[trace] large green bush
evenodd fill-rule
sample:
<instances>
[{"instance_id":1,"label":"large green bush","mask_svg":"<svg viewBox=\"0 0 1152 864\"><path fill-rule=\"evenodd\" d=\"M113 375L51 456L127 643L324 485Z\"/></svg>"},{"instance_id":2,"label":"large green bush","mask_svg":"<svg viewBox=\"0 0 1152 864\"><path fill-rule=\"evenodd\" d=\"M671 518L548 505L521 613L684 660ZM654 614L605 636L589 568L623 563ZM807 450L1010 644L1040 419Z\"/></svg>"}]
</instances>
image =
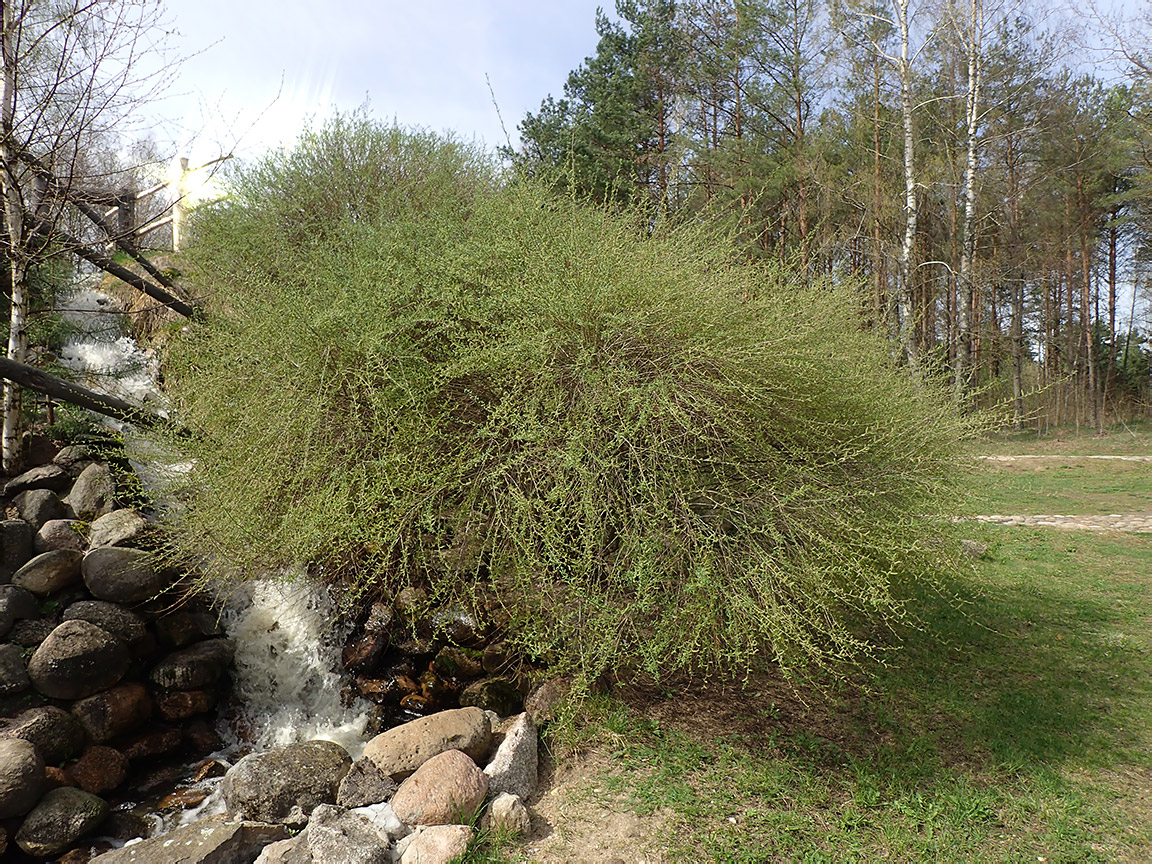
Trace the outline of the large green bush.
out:
<instances>
[{"instance_id":1,"label":"large green bush","mask_svg":"<svg viewBox=\"0 0 1152 864\"><path fill-rule=\"evenodd\" d=\"M768 655L790 669L868 651L859 623L901 614L895 580L926 577L946 563L941 513L955 488L956 444L965 424L935 387L891 365L886 344L858 331L851 295L830 285L803 286L761 265L744 264L725 241L700 225L654 230L634 213L609 213L551 197L531 184L502 183L484 158L460 143L344 117L239 176L232 201L200 218L196 259L198 278L215 293L215 310L172 346L169 385L183 420L202 433L189 508L174 536L220 575L238 575L301 561L355 592L421 584L435 597L464 602L505 619L512 639L531 653L592 674L613 663L655 670L687 665L728 666Z\"/></svg>"}]
</instances>

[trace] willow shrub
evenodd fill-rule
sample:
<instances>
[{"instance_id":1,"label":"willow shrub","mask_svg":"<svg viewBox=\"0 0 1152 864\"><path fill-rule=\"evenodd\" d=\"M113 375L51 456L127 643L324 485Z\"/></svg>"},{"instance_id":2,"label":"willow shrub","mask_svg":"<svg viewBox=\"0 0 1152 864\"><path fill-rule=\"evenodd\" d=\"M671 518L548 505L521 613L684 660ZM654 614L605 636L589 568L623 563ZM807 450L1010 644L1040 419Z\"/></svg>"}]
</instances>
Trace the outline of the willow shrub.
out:
<instances>
[{"instance_id":1,"label":"willow shrub","mask_svg":"<svg viewBox=\"0 0 1152 864\"><path fill-rule=\"evenodd\" d=\"M234 577L304 561L354 593L423 585L434 599L468 603L505 624L510 639L531 654L592 676L612 664L656 672L678 667L737 667L766 656L789 670L856 657L871 650L865 624L902 615L897 581L929 577L950 563L943 513L955 488L957 442L966 425L936 387L892 366L887 344L858 330L852 295L830 285L802 286L783 273L740 262L723 239L699 225L645 231L636 213L608 213L551 197L532 185L500 184L482 158L460 143L343 119L238 177L234 199L201 219L196 256L200 280L216 294L214 311L171 347L169 386L184 421L201 433L189 504L174 537L218 575ZM372 174L340 179L357 196L355 208L327 186L333 164ZM375 147L372 163L348 158L358 145Z\"/></svg>"}]
</instances>

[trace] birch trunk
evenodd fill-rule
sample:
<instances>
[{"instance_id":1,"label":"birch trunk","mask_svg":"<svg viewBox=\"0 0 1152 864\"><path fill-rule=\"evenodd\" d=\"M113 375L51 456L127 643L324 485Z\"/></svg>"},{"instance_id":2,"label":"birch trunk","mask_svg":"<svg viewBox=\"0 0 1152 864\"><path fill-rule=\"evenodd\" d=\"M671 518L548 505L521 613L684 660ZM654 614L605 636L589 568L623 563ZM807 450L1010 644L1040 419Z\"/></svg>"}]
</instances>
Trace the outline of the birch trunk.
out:
<instances>
[{"instance_id":1,"label":"birch trunk","mask_svg":"<svg viewBox=\"0 0 1152 864\"><path fill-rule=\"evenodd\" d=\"M965 42L967 61L966 130L966 154L964 184L964 213L962 231L963 241L960 264L960 288L956 311L958 333L955 372L955 385L959 396L970 386L971 368L971 314L973 295L973 275L975 251L975 227L977 148L977 131L982 68L979 55L984 16L982 0L971 0L969 15L970 32Z\"/></svg>"},{"instance_id":2,"label":"birch trunk","mask_svg":"<svg viewBox=\"0 0 1152 864\"><path fill-rule=\"evenodd\" d=\"M910 364L915 365L919 354L915 309L912 286L913 257L917 223L917 209L915 167L915 134L913 113L909 21L909 0L894 0L900 41L899 70L904 141L903 160L905 187L905 229L901 248L897 310L900 346Z\"/></svg>"},{"instance_id":3,"label":"birch trunk","mask_svg":"<svg viewBox=\"0 0 1152 864\"><path fill-rule=\"evenodd\" d=\"M10 332L6 358L21 363L27 354L27 264L24 253L23 221L24 207L19 179L19 169L14 139L17 78L13 36L14 23L12 5L8 0L0 0L0 17L2 24L0 44L3 66L2 84L0 88L0 194L3 198L3 215L11 286L10 309ZM3 469L9 475L19 472L23 464L22 390L9 380L4 384L3 409L3 427L0 435Z\"/></svg>"}]
</instances>

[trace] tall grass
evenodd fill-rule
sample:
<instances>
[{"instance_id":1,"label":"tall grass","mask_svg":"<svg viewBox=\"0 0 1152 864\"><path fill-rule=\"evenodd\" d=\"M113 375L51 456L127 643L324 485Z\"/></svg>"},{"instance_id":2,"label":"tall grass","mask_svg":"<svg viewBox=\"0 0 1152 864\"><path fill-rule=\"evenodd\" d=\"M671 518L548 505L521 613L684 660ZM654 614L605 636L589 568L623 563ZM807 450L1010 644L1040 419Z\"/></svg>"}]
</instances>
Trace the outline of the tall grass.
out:
<instances>
[{"instance_id":1,"label":"tall grass","mask_svg":"<svg viewBox=\"0 0 1152 864\"><path fill-rule=\"evenodd\" d=\"M956 442L968 426L937 387L890 363L887 345L857 330L851 297L832 284L805 285L767 266L744 263L708 225L654 226L637 213L606 212L555 198L531 184L501 182L495 169L467 145L342 117L237 177L237 195L198 224L194 271L215 297L214 311L171 347L169 386L185 422L202 432L190 505L174 538L224 576L302 561L354 592L424 585L436 601L464 602L502 625L525 651L591 675L614 663L653 671L689 665L732 666L766 655L790 669L855 657L871 648L858 623L902 614L893 581L950 567L942 513L956 489Z\"/></svg>"}]
</instances>

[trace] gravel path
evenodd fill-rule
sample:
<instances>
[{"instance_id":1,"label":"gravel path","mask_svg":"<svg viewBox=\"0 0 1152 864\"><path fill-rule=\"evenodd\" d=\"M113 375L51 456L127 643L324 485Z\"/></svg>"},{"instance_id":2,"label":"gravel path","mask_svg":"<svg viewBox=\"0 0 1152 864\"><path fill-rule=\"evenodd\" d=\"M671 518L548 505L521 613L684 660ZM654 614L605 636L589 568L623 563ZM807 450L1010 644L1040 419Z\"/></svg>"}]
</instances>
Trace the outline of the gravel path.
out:
<instances>
[{"instance_id":1,"label":"gravel path","mask_svg":"<svg viewBox=\"0 0 1152 864\"><path fill-rule=\"evenodd\" d=\"M1152 514L1110 514L1108 515L981 515L974 517L976 521L995 524L1008 525L1040 526L1079 530L1110 531L1119 531L1137 533L1152 533Z\"/></svg>"},{"instance_id":2,"label":"gravel path","mask_svg":"<svg viewBox=\"0 0 1152 864\"><path fill-rule=\"evenodd\" d=\"M1080 459L1103 460L1137 462L1152 462L1152 456L1134 455L1086 455L1082 456L1053 454L1022 454L1018 455L980 455L975 458L989 461L1006 462L1011 462L1023 460L1053 460L1074 461Z\"/></svg>"}]
</instances>

